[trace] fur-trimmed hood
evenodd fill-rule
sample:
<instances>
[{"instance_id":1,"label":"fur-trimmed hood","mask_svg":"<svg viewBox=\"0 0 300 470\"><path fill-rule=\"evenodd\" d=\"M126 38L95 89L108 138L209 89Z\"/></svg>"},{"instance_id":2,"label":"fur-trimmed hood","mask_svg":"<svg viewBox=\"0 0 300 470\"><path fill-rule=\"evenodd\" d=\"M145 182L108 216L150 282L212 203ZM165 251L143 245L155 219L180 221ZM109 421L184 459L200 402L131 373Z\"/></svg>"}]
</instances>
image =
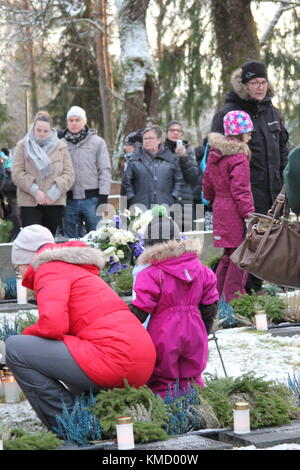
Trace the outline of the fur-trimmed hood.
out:
<instances>
[{"instance_id":1,"label":"fur-trimmed hood","mask_svg":"<svg viewBox=\"0 0 300 470\"><path fill-rule=\"evenodd\" d=\"M252 99L249 94L247 89L246 84L242 83L242 68L239 68L232 73L231 79L231 83L233 91L243 100L247 101ZM269 82L268 81L268 86L266 98L271 98L275 95L275 91L273 85Z\"/></svg>"},{"instance_id":2,"label":"fur-trimmed hood","mask_svg":"<svg viewBox=\"0 0 300 470\"><path fill-rule=\"evenodd\" d=\"M247 144L238 140L233 138L229 138L219 133L208 133L208 140L209 144L213 149L217 149L222 154L216 153L212 150L211 153L213 159L216 160L224 156L239 154L244 153L249 159L251 154L250 150Z\"/></svg>"},{"instance_id":3,"label":"fur-trimmed hood","mask_svg":"<svg viewBox=\"0 0 300 470\"><path fill-rule=\"evenodd\" d=\"M170 258L179 257L185 253L194 253L198 255L201 253L203 246L203 241L196 239L191 239L189 240L180 240L182 241L171 240L165 243L160 243L146 248L142 254L138 257L137 264L139 265L152 264L156 264L164 261Z\"/></svg>"},{"instance_id":4,"label":"fur-trimmed hood","mask_svg":"<svg viewBox=\"0 0 300 470\"><path fill-rule=\"evenodd\" d=\"M35 270L41 265L48 262L56 261L60 261L72 264L79 265L91 265L95 266L100 269L103 269L105 265L105 258L102 252L98 249L87 246L73 246L68 244L72 242L68 242L65 244L48 244L41 250L36 254L31 264Z\"/></svg>"}]
</instances>

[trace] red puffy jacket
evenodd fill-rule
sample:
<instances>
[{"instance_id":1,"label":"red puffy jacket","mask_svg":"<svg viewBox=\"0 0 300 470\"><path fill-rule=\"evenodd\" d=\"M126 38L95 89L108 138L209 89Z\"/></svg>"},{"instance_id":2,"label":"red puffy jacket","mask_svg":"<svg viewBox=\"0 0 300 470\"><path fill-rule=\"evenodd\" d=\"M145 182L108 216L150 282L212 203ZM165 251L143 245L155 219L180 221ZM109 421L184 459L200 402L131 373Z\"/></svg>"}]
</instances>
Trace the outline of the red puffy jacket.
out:
<instances>
[{"instance_id":1,"label":"red puffy jacket","mask_svg":"<svg viewBox=\"0 0 300 470\"><path fill-rule=\"evenodd\" d=\"M35 291L39 313L39 318L37 323L25 329L23 333L31 335L63 341L78 364L91 380L101 387L123 387L125 377L130 385L138 387L144 385L152 374L156 357L155 348L148 333L122 300L99 276L99 270L105 263L102 252L79 241L70 241L62 244L46 244L38 251L23 280L23 285Z\"/></svg>"}]
</instances>

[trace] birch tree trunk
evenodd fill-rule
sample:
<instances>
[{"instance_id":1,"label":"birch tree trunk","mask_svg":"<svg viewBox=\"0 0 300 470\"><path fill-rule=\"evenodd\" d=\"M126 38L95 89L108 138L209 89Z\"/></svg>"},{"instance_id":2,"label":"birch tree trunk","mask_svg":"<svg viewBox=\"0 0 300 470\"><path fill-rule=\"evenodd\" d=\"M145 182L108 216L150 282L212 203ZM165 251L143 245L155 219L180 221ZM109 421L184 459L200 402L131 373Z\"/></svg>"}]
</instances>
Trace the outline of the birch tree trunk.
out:
<instances>
[{"instance_id":1,"label":"birch tree trunk","mask_svg":"<svg viewBox=\"0 0 300 470\"><path fill-rule=\"evenodd\" d=\"M101 30L97 28L96 37L96 56L99 78L99 90L101 98L101 102L104 126L104 137L111 155L113 151L115 140L116 125L115 120L114 87L111 61L108 49L109 45L108 37L109 37L107 14L108 6L107 0L95 0L95 8L97 17L101 25Z\"/></svg>"},{"instance_id":2,"label":"birch tree trunk","mask_svg":"<svg viewBox=\"0 0 300 470\"><path fill-rule=\"evenodd\" d=\"M149 47L146 28L146 13L150 0L115 0L118 14L118 21L121 50L121 61L123 76L124 103L123 101L121 120L117 138L117 148L114 156L113 167L116 173L119 168L119 163L122 152L123 142L124 136L131 132L142 128L151 122L157 122L158 116L158 92L152 59Z\"/></svg>"},{"instance_id":3,"label":"birch tree trunk","mask_svg":"<svg viewBox=\"0 0 300 470\"><path fill-rule=\"evenodd\" d=\"M249 58L260 60L260 49L256 26L251 10L251 0L212 0L212 14L217 43L217 51L222 63L222 76L223 90L227 89L229 85L231 73Z\"/></svg>"},{"instance_id":4,"label":"birch tree trunk","mask_svg":"<svg viewBox=\"0 0 300 470\"><path fill-rule=\"evenodd\" d=\"M31 95L30 93L31 101L31 108L33 116L37 113L38 109L37 83L36 74L36 67L34 57L34 46L31 31L31 27L27 26L25 32L26 30L26 35L24 48L27 52L28 62L29 75L30 79L30 87ZM23 0L23 6L25 10L30 10L29 0Z\"/></svg>"}]
</instances>

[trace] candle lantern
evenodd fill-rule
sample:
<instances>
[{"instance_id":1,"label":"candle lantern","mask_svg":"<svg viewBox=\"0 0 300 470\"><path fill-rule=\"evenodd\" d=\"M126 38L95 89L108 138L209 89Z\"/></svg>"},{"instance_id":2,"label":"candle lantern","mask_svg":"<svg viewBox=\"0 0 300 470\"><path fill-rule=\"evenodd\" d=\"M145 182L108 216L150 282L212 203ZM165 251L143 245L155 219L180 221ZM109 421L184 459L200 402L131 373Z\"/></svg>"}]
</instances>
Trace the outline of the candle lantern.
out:
<instances>
[{"instance_id":1,"label":"candle lantern","mask_svg":"<svg viewBox=\"0 0 300 470\"><path fill-rule=\"evenodd\" d=\"M135 446L134 442L133 425L131 417L119 417L121 418L117 418L116 428L117 434L117 438L118 450L129 450L134 448Z\"/></svg>"},{"instance_id":2,"label":"candle lantern","mask_svg":"<svg viewBox=\"0 0 300 470\"><path fill-rule=\"evenodd\" d=\"M17 274L16 278L17 294L17 303L20 304L26 304L27 302L27 289L22 284L22 275L18 274Z\"/></svg>"},{"instance_id":3,"label":"candle lantern","mask_svg":"<svg viewBox=\"0 0 300 470\"><path fill-rule=\"evenodd\" d=\"M20 398L21 390L14 377L12 373L13 372L7 372L2 379L3 388L4 392L4 399L5 403L15 403L20 401Z\"/></svg>"},{"instance_id":4,"label":"candle lantern","mask_svg":"<svg viewBox=\"0 0 300 470\"><path fill-rule=\"evenodd\" d=\"M250 416L249 403L245 402L237 402L234 406L233 414L234 426L234 433L239 434L245 434L250 432Z\"/></svg>"},{"instance_id":5,"label":"candle lantern","mask_svg":"<svg viewBox=\"0 0 300 470\"><path fill-rule=\"evenodd\" d=\"M5 374L1 374L2 371L0 371L0 394L0 398L4 397L4 388L2 380L2 378L4 375Z\"/></svg>"},{"instance_id":6,"label":"candle lantern","mask_svg":"<svg viewBox=\"0 0 300 470\"><path fill-rule=\"evenodd\" d=\"M256 325L256 329L261 331L265 331L268 330L267 316L264 310L260 310L262 311L257 311L255 317Z\"/></svg>"},{"instance_id":7,"label":"candle lantern","mask_svg":"<svg viewBox=\"0 0 300 470\"><path fill-rule=\"evenodd\" d=\"M0 362L1 364L5 364L5 345L4 341L0 340ZM0 372L1 374L1 370Z\"/></svg>"}]
</instances>

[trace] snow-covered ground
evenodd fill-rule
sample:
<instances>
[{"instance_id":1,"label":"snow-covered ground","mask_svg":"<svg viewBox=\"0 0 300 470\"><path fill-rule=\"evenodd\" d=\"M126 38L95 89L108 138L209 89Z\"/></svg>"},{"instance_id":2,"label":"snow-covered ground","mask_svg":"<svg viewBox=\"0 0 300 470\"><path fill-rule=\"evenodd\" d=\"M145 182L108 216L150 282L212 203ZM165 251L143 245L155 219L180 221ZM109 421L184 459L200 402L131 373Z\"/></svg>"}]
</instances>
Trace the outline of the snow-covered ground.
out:
<instances>
[{"instance_id":1,"label":"snow-covered ground","mask_svg":"<svg viewBox=\"0 0 300 470\"><path fill-rule=\"evenodd\" d=\"M258 376L266 376L267 379L277 380L286 383L289 375L300 374L300 335L288 336L274 336L268 332L259 332L255 329L247 328L230 328L216 331L216 336L225 367L228 376L237 377L245 373L252 371ZM209 358L207 367L205 373L219 376L220 377L224 376L222 365L218 353L215 342L213 340L209 342Z\"/></svg>"},{"instance_id":2,"label":"snow-covered ground","mask_svg":"<svg viewBox=\"0 0 300 470\"><path fill-rule=\"evenodd\" d=\"M287 383L288 375L300 375L300 335L288 336L274 336L268 332L258 332L254 329L248 328L234 328L232 329L220 330L216 332L218 343L228 376L237 377L245 373L252 371L258 376ZM27 401L17 405L12 405L0 404L0 423L13 423L20 426L31 427L37 430L41 424ZM209 341L209 359L207 368L204 375L208 374L216 375L223 378L224 373L218 352L216 346L215 341ZM283 444L272 448L272 450L300 450L300 444ZM256 450L255 446L250 446L237 449L238 450Z\"/></svg>"}]
</instances>

